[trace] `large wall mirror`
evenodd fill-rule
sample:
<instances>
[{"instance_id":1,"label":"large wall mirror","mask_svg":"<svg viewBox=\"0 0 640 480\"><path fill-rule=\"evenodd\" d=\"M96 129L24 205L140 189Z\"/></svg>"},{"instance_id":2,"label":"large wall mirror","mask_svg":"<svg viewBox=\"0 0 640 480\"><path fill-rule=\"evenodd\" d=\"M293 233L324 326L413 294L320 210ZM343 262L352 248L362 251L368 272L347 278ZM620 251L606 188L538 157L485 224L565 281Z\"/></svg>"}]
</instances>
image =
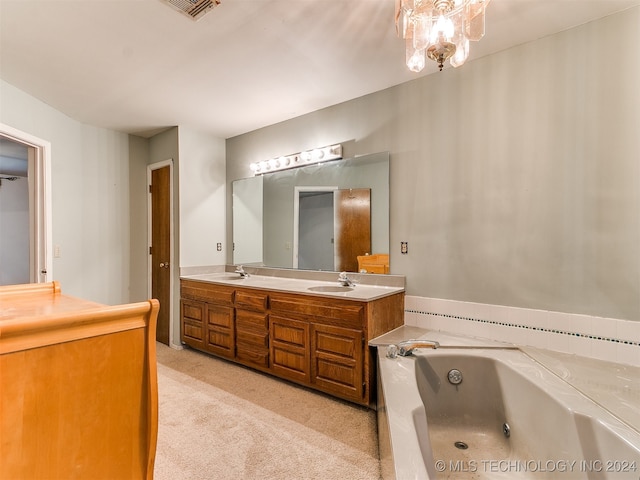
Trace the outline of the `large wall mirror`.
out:
<instances>
[{"instance_id":1,"label":"large wall mirror","mask_svg":"<svg viewBox=\"0 0 640 480\"><path fill-rule=\"evenodd\" d=\"M389 152L384 152L265 174L259 176L233 181L233 264L329 271L366 271L370 273L388 273L389 235Z\"/></svg>"}]
</instances>

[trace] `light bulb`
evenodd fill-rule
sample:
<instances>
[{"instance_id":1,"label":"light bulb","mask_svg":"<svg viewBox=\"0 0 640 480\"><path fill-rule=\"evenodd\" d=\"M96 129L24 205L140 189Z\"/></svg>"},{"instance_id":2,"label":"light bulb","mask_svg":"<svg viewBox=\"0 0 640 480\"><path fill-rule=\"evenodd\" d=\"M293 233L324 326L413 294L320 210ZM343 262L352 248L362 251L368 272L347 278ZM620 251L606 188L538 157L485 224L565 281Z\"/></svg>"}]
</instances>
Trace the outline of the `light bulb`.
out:
<instances>
[{"instance_id":1,"label":"light bulb","mask_svg":"<svg viewBox=\"0 0 640 480\"><path fill-rule=\"evenodd\" d=\"M431 31L431 44L436 44L443 40L449 42L450 42L454 34L454 25L451 19L440 14L436 23Z\"/></svg>"},{"instance_id":2,"label":"light bulb","mask_svg":"<svg viewBox=\"0 0 640 480\"><path fill-rule=\"evenodd\" d=\"M311 161L311 153L307 151L303 152L300 155L301 160L308 162L310 159Z\"/></svg>"},{"instance_id":3,"label":"light bulb","mask_svg":"<svg viewBox=\"0 0 640 480\"><path fill-rule=\"evenodd\" d=\"M407 53L407 59L406 64L409 69L414 72L419 72L423 70L425 66L425 57L424 50L414 50L412 54Z\"/></svg>"},{"instance_id":4,"label":"light bulb","mask_svg":"<svg viewBox=\"0 0 640 480\"><path fill-rule=\"evenodd\" d=\"M469 55L469 40L463 37L458 43L457 42L455 53L450 60L450 64L454 67L459 67L465 63Z\"/></svg>"}]
</instances>

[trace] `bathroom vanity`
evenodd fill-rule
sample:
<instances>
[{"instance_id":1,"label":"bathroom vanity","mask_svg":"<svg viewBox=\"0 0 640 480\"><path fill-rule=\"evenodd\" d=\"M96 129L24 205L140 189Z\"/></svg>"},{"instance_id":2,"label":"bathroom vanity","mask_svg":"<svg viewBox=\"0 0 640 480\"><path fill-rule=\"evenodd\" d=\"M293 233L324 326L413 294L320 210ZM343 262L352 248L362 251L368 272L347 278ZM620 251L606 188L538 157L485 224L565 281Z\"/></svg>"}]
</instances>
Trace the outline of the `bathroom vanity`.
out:
<instances>
[{"instance_id":1,"label":"bathroom vanity","mask_svg":"<svg viewBox=\"0 0 640 480\"><path fill-rule=\"evenodd\" d=\"M181 341L192 348L228 359L244 365L361 405L372 406L375 400L375 373L369 353L368 341L403 324L404 288L363 285L353 287L340 287L337 282L333 282L253 276L249 278L241 278L236 274L215 274L183 276L181 280Z\"/></svg>"}]
</instances>

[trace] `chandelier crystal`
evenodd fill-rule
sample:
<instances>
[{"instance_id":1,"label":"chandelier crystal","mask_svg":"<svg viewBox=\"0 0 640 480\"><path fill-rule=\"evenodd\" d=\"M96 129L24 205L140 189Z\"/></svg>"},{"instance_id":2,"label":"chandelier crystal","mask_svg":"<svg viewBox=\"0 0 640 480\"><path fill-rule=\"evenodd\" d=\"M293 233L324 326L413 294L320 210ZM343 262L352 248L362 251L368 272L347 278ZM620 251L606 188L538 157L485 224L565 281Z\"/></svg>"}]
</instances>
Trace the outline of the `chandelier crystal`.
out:
<instances>
[{"instance_id":1,"label":"chandelier crystal","mask_svg":"<svg viewBox=\"0 0 640 480\"><path fill-rule=\"evenodd\" d=\"M415 72L420 72L425 66L426 58L436 61L441 72L445 61L449 60L452 66L457 67L463 65L469 56L469 41L478 41L485 35L485 10L490 0L396 0L396 29L399 36L401 32L406 42L406 62L409 69Z\"/></svg>"}]
</instances>

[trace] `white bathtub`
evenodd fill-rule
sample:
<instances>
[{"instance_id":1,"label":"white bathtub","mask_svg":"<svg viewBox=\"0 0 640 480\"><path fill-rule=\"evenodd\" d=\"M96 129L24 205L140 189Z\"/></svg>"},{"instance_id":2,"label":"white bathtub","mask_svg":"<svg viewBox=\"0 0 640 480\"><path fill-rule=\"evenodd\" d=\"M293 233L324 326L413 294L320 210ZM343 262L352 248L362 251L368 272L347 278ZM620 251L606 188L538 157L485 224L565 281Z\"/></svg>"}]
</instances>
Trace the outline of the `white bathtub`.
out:
<instances>
[{"instance_id":1,"label":"white bathtub","mask_svg":"<svg viewBox=\"0 0 640 480\"><path fill-rule=\"evenodd\" d=\"M381 463L383 479L483 478L588 479L640 480L640 433L618 419L518 349L448 348L433 350L419 349L413 356L390 359L385 357L386 347L378 347L378 415ZM458 369L462 375L462 382L457 385L448 382L448 371Z\"/></svg>"}]
</instances>

